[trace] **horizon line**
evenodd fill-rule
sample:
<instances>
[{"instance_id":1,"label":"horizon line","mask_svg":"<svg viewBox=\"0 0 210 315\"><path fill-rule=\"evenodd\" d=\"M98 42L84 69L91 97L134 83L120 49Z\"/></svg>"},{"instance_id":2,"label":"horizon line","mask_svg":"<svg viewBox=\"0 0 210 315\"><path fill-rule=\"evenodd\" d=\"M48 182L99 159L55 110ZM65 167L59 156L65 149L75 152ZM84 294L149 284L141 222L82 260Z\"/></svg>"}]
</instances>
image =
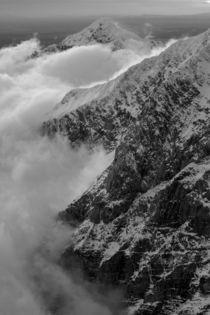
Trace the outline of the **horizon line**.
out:
<instances>
[{"instance_id":1,"label":"horizon line","mask_svg":"<svg viewBox=\"0 0 210 315\"><path fill-rule=\"evenodd\" d=\"M20 21L24 22L24 20L33 20L31 21L38 20L51 20L62 19L75 18L73 19L82 18L105 18L114 17L119 18L119 17L123 18L128 17L181 17L186 16L188 17L193 16L197 16L210 15L210 12L202 12L198 13L188 13L190 14L184 13L178 14L166 13L161 14L157 13L147 14L148 13L140 14L125 14L127 15L121 14L103 14L105 15L99 14L87 15L83 14L77 15L74 14L70 15L66 15L46 16L30 16L32 17L24 16L5 16L1 17L1 21L6 20L8 21L8 19L16 21Z\"/></svg>"}]
</instances>

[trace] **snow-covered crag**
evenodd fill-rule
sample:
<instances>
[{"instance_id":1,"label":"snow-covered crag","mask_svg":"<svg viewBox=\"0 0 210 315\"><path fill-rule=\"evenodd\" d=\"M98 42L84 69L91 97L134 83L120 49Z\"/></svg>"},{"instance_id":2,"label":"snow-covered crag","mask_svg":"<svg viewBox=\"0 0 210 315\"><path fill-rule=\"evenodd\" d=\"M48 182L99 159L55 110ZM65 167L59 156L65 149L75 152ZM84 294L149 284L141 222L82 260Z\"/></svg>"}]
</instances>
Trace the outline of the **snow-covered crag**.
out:
<instances>
[{"instance_id":1,"label":"snow-covered crag","mask_svg":"<svg viewBox=\"0 0 210 315\"><path fill-rule=\"evenodd\" d=\"M91 88L71 91L56 109L54 118L44 123L42 130L43 134L53 136L58 132L67 137L73 146L85 143L91 148L101 143L108 152L116 149L114 161L82 197L71 204L58 216L62 221L75 227L75 232L71 246L65 249L62 256L62 263L68 270L76 263L80 265L89 280L121 288L124 292L130 314L210 314L210 308L210 131L210 31L189 39L178 41L157 57L145 60L140 64L134 66L118 78L106 84Z\"/></svg>"}]
</instances>

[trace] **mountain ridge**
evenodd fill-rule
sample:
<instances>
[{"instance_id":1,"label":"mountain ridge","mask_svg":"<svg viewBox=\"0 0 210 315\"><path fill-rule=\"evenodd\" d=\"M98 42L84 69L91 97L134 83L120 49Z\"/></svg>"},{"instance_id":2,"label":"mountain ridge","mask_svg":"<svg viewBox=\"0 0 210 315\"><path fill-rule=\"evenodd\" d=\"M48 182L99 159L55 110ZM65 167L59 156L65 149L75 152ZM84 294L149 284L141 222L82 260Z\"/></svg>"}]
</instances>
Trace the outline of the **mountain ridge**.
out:
<instances>
[{"instance_id":1,"label":"mountain ridge","mask_svg":"<svg viewBox=\"0 0 210 315\"><path fill-rule=\"evenodd\" d=\"M76 47L96 44L107 45L114 51L124 49L130 49L138 51L143 49L147 51L153 47L157 46L160 43L150 38L141 38L135 33L126 29L113 19L109 17L101 17L79 32L68 36L62 41L58 44L50 45L43 51L47 52L51 52L60 51Z\"/></svg>"},{"instance_id":2,"label":"mountain ridge","mask_svg":"<svg viewBox=\"0 0 210 315\"><path fill-rule=\"evenodd\" d=\"M209 255L210 233L210 38L210 30L203 34L176 42L158 56L148 59L134 66L115 80L91 89L71 91L63 101L65 106L66 113L56 112L59 114L42 125L42 134L53 137L58 133L68 138L72 147L85 144L91 149L102 144L108 152L115 150L114 160L111 164L88 190L59 214L58 219L66 225L74 226L75 229L71 245L64 249L61 259L64 269L71 270L75 261L81 268L89 281L120 288L125 294L129 315L173 315L185 315L208 314L210 310L209 296L210 292L210 259ZM71 110L76 98L78 108Z\"/></svg>"},{"instance_id":3,"label":"mountain ridge","mask_svg":"<svg viewBox=\"0 0 210 315\"><path fill-rule=\"evenodd\" d=\"M202 40L208 35L208 31L200 36L184 40L174 44L158 56L143 60L141 63L133 66L117 78L109 82L95 87L70 91L64 98L61 104L57 104L55 112L50 113L51 117L43 124L42 133L52 136L58 132L69 137L70 143L75 144L76 139L70 135L77 133L79 135L76 124L80 124L80 128L85 131L85 136L80 141L86 140L90 146L95 145L92 141L107 146L106 143L112 141L111 146L118 141L116 134L122 129L126 128L127 124L131 121L135 120L153 86L155 85L155 81L166 80L177 72L181 67L183 62L186 63L186 59L192 60L194 56L189 48L195 40L199 39L198 48ZM187 51L180 55L180 45L185 45L189 46ZM105 120L109 121L111 116L115 116L111 119L115 126L105 123ZM105 139L99 134L102 128L105 132ZM80 118L82 112L85 118L81 124ZM115 135L114 138L110 135L110 127ZM78 99L76 103L75 96L71 98L72 94L77 95ZM82 103L78 103L80 93L81 95ZM188 74L190 74L191 65L188 65ZM177 50L175 57L173 54L175 50ZM161 77L161 72L165 74ZM91 91L93 96L91 100ZM97 120L97 126L94 125ZM195 75L195 70L192 74ZM80 142L78 137L77 142ZM95 134L93 138L92 133Z\"/></svg>"}]
</instances>

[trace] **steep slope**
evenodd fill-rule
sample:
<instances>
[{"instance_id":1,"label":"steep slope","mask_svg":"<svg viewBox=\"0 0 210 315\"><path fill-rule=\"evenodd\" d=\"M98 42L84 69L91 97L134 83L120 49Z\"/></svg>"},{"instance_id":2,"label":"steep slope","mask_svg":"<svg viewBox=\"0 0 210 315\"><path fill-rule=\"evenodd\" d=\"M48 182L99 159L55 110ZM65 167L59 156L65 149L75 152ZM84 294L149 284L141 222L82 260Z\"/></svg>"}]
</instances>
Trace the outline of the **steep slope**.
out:
<instances>
[{"instance_id":1,"label":"steep slope","mask_svg":"<svg viewBox=\"0 0 210 315\"><path fill-rule=\"evenodd\" d=\"M130 314L181 314L182 309L190 309L189 313L182 314L198 314L205 309L210 309L208 300L209 294L209 240L210 208L209 189L210 159L206 158L200 163L191 163L168 182L162 183L144 194L137 194L127 213L123 213L122 208L118 217L106 224L102 221L98 224L94 224L92 219L84 220L76 230L74 237L74 247L67 248L62 257L63 265L68 269L72 268L72 263L78 263L91 281L119 286L123 289L130 308ZM197 304L197 308L190 307L194 299ZM117 207L120 208L120 200Z\"/></svg>"},{"instance_id":2,"label":"steep slope","mask_svg":"<svg viewBox=\"0 0 210 315\"><path fill-rule=\"evenodd\" d=\"M180 76L185 82L185 88L188 89L187 85L190 85L195 76L201 76L203 72L192 68L190 63L196 63L196 55L199 55L203 45L202 43L208 35L207 33L192 39L179 41L173 45L159 56L145 60L140 64L131 68L123 75L109 83L88 89L81 89L70 92L56 108L52 110L47 121L42 125L42 134L52 136L58 133L68 137L71 144L78 145L84 142L92 147L98 144L103 144L106 149L111 150L117 145L120 138L129 125L136 122L145 104L152 96L160 86L166 90L164 84L173 85L171 76L175 77L179 75L179 71L181 71ZM192 86L195 94L201 93ZM197 82L200 79L196 77ZM183 90L183 99L185 93ZM190 94L189 97L195 97ZM163 92L167 95L167 91ZM187 69L184 69L184 64ZM159 98L163 97L160 94Z\"/></svg>"},{"instance_id":3,"label":"steep slope","mask_svg":"<svg viewBox=\"0 0 210 315\"><path fill-rule=\"evenodd\" d=\"M61 128L62 117L46 123L43 129L49 134L47 130L54 126L53 133L68 131L67 135L73 144L72 133L78 143L88 142L92 145L101 141L109 151L117 146L114 161L91 188L59 215L59 219L75 227L73 242L64 250L61 260L65 269L71 269L75 262L81 266L90 281L121 287L128 302L129 314L210 314L210 262L209 258L210 230L210 31L196 37L177 42L159 56L145 61L132 68L115 82L99 88L103 93L78 108L68 115L68 127ZM93 138L88 134L84 137L77 128L76 124L80 124L86 131L92 131ZM114 127L108 128L102 123L108 116ZM88 109L91 113L85 121L82 115ZM102 129L101 137L94 120ZM71 124L75 118L75 125Z\"/></svg>"}]
</instances>

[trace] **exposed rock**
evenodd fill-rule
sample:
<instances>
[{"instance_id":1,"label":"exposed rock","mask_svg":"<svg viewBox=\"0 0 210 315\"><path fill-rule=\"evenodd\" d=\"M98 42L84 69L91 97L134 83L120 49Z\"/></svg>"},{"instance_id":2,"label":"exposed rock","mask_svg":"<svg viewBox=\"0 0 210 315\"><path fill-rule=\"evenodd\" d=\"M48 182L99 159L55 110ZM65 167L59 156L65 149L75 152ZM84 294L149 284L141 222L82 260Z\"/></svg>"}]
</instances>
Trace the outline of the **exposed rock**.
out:
<instances>
[{"instance_id":1,"label":"exposed rock","mask_svg":"<svg viewBox=\"0 0 210 315\"><path fill-rule=\"evenodd\" d=\"M86 104L77 99L82 105L67 114L66 118L62 115L45 123L43 127L43 134L54 135L57 131L68 137L72 145L87 144L92 148L100 142L109 151L116 148L114 161L91 188L58 216L65 223L72 224L76 227L72 245L64 251L61 261L66 268L71 268L71 262L74 258L82 268L90 281L100 282L109 285L114 285L122 288L129 305L129 314L208 314L210 309L209 294L209 286L210 258L209 254L210 220L210 160L209 151L210 123L210 31L195 37L177 42L159 56L142 62L114 81L91 90L81 91L90 98ZM68 95L66 103L71 104L72 95ZM91 95L94 90L97 94L96 99ZM79 95L79 90L72 96Z\"/></svg>"},{"instance_id":2,"label":"exposed rock","mask_svg":"<svg viewBox=\"0 0 210 315\"><path fill-rule=\"evenodd\" d=\"M176 137L180 127L184 131L183 124L185 124L185 132L196 138L187 139L192 142L197 142L200 147L199 138L199 123L205 120L205 113L209 113L208 92L204 84L202 85L201 80L205 83L208 77L208 73L205 73L205 66L209 61L209 55L203 52L208 51L208 47L201 46L206 34L187 40L183 40L173 45L159 56L144 61L140 64L132 68L115 80L103 85L88 89L81 89L69 92L61 103L56 106L49 115L49 120L44 123L42 129L42 135L54 136L57 132L68 137L71 144L75 146L85 143L90 147L101 144L108 150L113 150L118 144L123 134L134 125L134 132L139 131L135 136L141 137L143 133L148 133L148 128L153 141L153 145L160 147L158 141L162 141L161 137L165 136L173 124L176 124L168 137L168 142L175 145ZM139 128L141 117L148 115L147 123ZM190 124L193 130L187 129L187 125L184 117L182 117L182 112L190 122ZM157 116L154 122L152 117L149 118L149 114L155 111ZM156 124L160 119L160 126L156 129ZM193 42L195 47L192 54L192 50ZM193 100L193 109L190 108L191 104ZM204 152L204 142L201 148ZM199 99L201 91L202 100ZM161 132L160 137L157 132ZM198 134L194 133L197 129ZM198 118L196 123L196 114Z\"/></svg>"},{"instance_id":3,"label":"exposed rock","mask_svg":"<svg viewBox=\"0 0 210 315\"><path fill-rule=\"evenodd\" d=\"M200 289L203 294L207 295L208 294L209 296L210 292L210 277L204 276L200 279Z\"/></svg>"},{"instance_id":4,"label":"exposed rock","mask_svg":"<svg viewBox=\"0 0 210 315\"><path fill-rule=\"evenodd\" d=\"M123 28L119 23L115 21L110 18L100 18L94 22L89 26L80 32L69 36L62 41L58 48L62 50L74 47L74 46L78 46L96 44L109 44L112 50L116 50L128 48L142 49L148 49L152 45L156 44L147 39L143 39L134 33Z\"/></svg>"},{"instance_id":5,"label":"exposed rock","mask_svg":"<svg viewBox=\"0 0 210 315\"><path fill-rule=\"evenodd\" d=\"M208 139L206 143L205 147L207 154L210 154L210 139Z\"/></svg>"},{"instance_id":6,"label":"exposed rock","mask_svg":"<svg viewBox=\"0 0 210 315\"><path fill-rule=\"evenodd\" d=\"M74 247L69 250L79 257L80 262L89 278L104 283L122 286L128 299L143 299L143 310L149 314L155 314L157 303L159 308L162 304L160 314L168 314L168 303L172 303L170 307L173 311L174 304L173 299L181 298L182 303L199 291L208 293L208 280L201 278L200 270L206 267L206 260L209 259L206 243L206 239L209 235L209 225L210 203L203 203L201 197L199 205L193 205L197 197L210 188L207 178L210 170L210 160L207 159L198 164L191 164L178 174L170 181L151 189L145 194L138 194L129 209L127 213L123 213L117 218L108 223L93 224L89 219L85 220L77 229L74 236ZM172 210L165 202L170 202L170 195L176 203L186 200L182 207L173 207L173 218L165 217L164 213L167 214L167 209ZM66 266L71 260L67 249L62 258ZM173 190L174 185L179 181L179 190ZM187 216L188 209L192 209L192 213ZM179 218L175 223L174 218ZM195 193L194 198L190 197ZM195 279L198 285L194 284Z\"/></svg>"}]
</instances>

